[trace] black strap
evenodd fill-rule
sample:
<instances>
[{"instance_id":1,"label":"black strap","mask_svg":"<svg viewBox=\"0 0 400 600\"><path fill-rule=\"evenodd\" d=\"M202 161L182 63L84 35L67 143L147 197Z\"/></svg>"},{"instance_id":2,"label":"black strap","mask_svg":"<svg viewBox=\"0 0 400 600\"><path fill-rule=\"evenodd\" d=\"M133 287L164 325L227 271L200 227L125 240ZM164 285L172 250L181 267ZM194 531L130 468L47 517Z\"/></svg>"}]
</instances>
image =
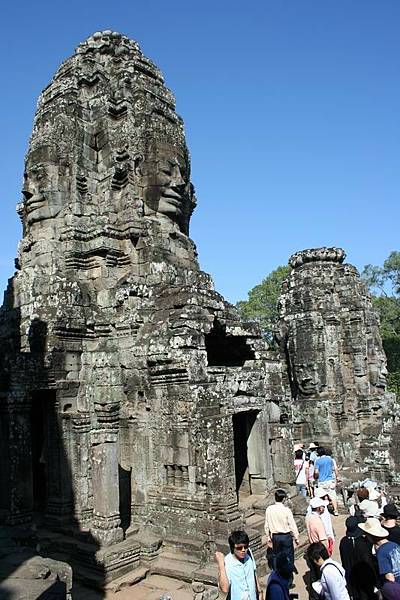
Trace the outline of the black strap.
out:
<instances>
[{"instance_id":1,"label":"black strap","mask_svg":"<svg viewBox=\"0 0 400 600\"><path fill-rule=\"evenodd\" d=\"M297 474L296 478L296 482L297 484L297 480L301 472L305 462L305 460L304 458L301 466Z\"/></svg>"},{"instance_id":2,"label":"black strap","mask_svg":"<svg viewBox=\"0 0 400 600\"><path fill-rule=\"evenodd\" d=\"M322 573L324 569L328 566L334 566L339 572L342 576L344 579L345 577L345 576L336 564L332 562L330 562L320 568L321 573Z\"/></svg>"}]
</instances>

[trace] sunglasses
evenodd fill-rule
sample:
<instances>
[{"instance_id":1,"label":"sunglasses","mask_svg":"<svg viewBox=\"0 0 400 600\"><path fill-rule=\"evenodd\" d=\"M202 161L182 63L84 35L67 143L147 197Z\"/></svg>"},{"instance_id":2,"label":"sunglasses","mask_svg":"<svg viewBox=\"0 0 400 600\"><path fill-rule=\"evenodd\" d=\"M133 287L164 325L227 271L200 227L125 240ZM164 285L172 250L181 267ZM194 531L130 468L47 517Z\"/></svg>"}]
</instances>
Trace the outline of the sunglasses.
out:
<instances>
[{"instance_id":1,"label":"sunglasses","mask_svg":"<svg viewBox=\"0 0 400 600\"><path fill-rule=\"evenodd\" d=\"M238 551L246 550L248 549L248 545L242 544L240 545L236 545L234 546L235 550L240 550Z\"/></svg>"}]
</instances>

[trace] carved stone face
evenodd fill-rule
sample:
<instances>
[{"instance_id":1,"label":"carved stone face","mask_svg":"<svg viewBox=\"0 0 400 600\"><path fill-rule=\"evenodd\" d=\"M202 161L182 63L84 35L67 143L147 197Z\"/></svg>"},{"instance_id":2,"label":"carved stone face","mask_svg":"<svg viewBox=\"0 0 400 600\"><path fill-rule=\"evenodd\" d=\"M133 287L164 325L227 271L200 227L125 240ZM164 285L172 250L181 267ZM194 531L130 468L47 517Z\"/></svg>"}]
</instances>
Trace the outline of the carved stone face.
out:
<instances>
[{"instance_id":1,"label":"carved stone face","mask_svg":"<svg viewBox=\"0 0 400 600\"><path fill-rule=\"evenodd\" d=\"M376 353L369 357L368 369L369 379L370 383L374 386L381 388L386 388L387 384L387 376L388 374L386 362L386 359L383 353L380 354Z\"/></svg>"},{"instance_id":2,"label":"carved stone face","mask_svg":"<svg viewBox=\"0 0 400 600\"><path fill-rule=\"evenodd\" d=\"M145 214L161 213L181 225L183 217L190 212L190 205L193 201L193 189L189 180L187 160L171 146L155 145L149 154L140 165L140 185L143 189L143 199L145 207Z\"/></svg>"},{"instance_id":3,"label":"carved stone face","mask_svg":"<svg viewBox=\"0 0 400 600\"><path fill-rule=\"evenodd\" d=\"M318 372L316 365L310 364L295 365L295 373L298 387L302 395L307 396L311 396L320 392L321 386L320 378Z\"/></svg>"},{"instance_id":4,"label":"carved stone face","mask_svg":"<svg viewBox=\"0 0 400 600\"><path fill-rule=\"evenodd\" d=\"M57 216L65 205L66 193L60 187L59 167L53 164L35 163L30 166L28 161L26 170L24 174L24 184L22 192L24 197L23 206L23 212L28 225L40 221L53 218Z\"/></svg>"}]
</instances>

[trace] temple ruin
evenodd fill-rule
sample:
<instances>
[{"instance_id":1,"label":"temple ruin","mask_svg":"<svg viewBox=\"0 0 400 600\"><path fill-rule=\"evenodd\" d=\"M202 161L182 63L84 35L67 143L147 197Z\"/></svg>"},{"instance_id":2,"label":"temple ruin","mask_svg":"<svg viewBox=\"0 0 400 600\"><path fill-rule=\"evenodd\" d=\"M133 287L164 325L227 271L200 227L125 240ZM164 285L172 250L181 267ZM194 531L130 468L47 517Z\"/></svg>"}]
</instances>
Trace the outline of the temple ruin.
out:
<instances>
[{"instance_id":1,"label":"temple ruin","mask_svg":"<svg viewBox=\"0 0 400 600\"><path fill-rule=\"evenodd\" d=\"M143 55L137 43L118 33L107 31L91 35L62 65L40 97L25 166L23 198L17 209L24 227L14 277L10 279L0 317L0 402L1 418L0 517L3 524L28 528L34 523L42 554L69 561L75 575L98 586L131 571L168 573L201 581L213 581L209 568L216 547L225 548L228 532L245 524L244 498L266 496L277 485L289 487L295 482L292 467L292 439L329 441L335 435L335 449L342 462L368 468L383 455L379 476L394 480L400 459L389 447L394 435L393 398L385 392L385 362L376 317L353 266L342 264L343 252L333 248L295 254L281 302L281 354L271 351L255 323L242 322L236 310L215 291L210 277L199 268L195 246L189 237L189 222L196 200L190 178L190 162L181 119L176 113L174 99L157 67ZM256 518L246 524L257 557L264 553Z\"/></svg>"}]
</instances>

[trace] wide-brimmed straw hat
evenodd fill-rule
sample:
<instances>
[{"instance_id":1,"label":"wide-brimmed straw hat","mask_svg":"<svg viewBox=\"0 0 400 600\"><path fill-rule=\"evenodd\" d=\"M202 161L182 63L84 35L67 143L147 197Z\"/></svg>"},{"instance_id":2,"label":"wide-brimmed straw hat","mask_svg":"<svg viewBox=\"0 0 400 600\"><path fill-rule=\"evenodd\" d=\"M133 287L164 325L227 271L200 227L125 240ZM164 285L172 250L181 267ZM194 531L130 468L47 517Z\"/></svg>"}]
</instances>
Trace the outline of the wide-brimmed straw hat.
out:
<instances>
[{"instance_id":1,"label":"wide-brimmed straw hat","mask_svg":"<svg viewBox=\"0 0 400 600\"><path fill-rule=\"evenodd\" d=\"M309 450L313 450L318 448L318 446L312 442L312 444L311 442L308 448Z\"/></svg>"},{"instance_id":2,"label":"wide-brimmed straw hat","mask_svg":"<svg viewBox=\"0 0 400 600\"><path fill-rule=\"evenodd\" d=\"M361 529L366 533L378 538L384 538L389 536L389 532L381 526L379 521L375 518L367 518L366 523L359 523L358 526Z\"/></svg>"},{"instance_id":3,"label":"wide-brimmed straw hat","mask_svg":"<svg viewBox=\"0 0 400 600\"><path fill-rule=\"evenodd\" d=\"M389 503L383 507L383 513L384 517L388 518L392 518L396 519L400 516L400 512L399 511L394 503Z\"/></svg>"}]
</instances>

